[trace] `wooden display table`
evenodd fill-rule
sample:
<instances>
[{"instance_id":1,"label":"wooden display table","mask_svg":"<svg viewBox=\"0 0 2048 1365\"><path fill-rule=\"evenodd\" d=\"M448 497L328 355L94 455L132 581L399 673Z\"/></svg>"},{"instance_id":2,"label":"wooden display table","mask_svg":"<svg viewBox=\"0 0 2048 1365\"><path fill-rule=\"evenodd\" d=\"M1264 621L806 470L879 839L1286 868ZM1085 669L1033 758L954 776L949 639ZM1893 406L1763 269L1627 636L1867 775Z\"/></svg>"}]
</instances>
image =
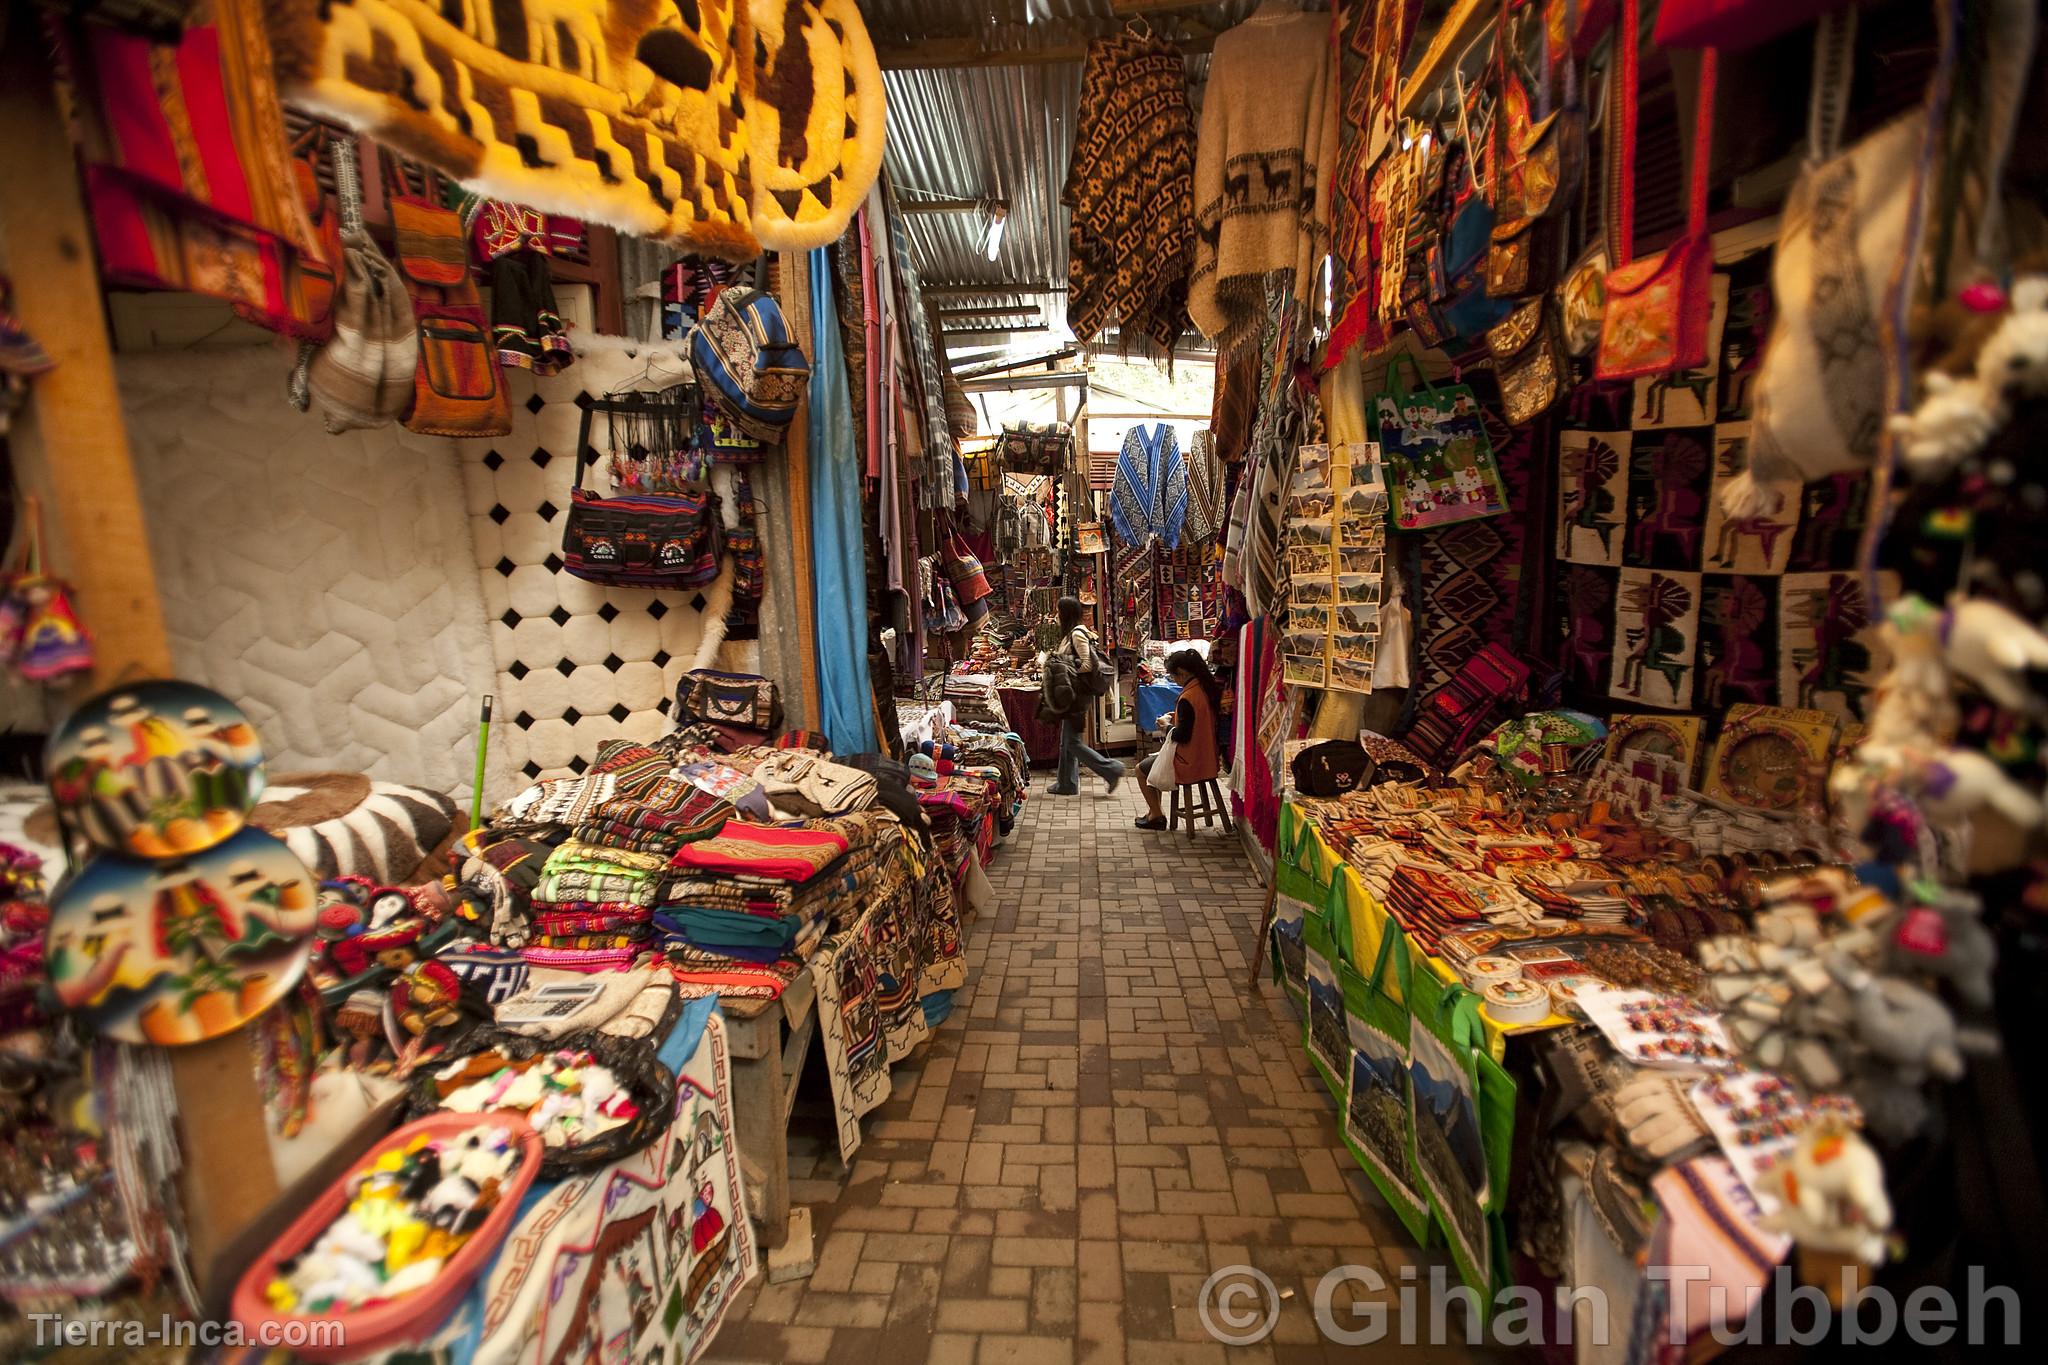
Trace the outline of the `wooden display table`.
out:
<instances>
[{"instance_id":1,"label":"wooden display table","mask_svg":"<svg viewBox=\"0 0 2048 1365\"><path fill-rule=\"evenodd\" d=\"M737 1132L753 1195L749 1203L762 1225L764 1246L779 1247L786 1238L790 1211L788 1129L798 1085L817 1025L815 991L808 970L793 979L778 999L749 999L724 1002L722 1010L727 1029Z\"/></svg>"}]
</instances>

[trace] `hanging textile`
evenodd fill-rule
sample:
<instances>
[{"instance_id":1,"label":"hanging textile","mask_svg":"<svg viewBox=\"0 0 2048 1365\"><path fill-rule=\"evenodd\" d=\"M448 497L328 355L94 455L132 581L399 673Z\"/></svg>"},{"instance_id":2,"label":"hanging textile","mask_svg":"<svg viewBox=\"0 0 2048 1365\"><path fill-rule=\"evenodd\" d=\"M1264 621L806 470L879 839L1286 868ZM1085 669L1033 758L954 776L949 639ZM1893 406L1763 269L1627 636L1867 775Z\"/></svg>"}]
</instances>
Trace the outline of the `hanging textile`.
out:
<instances>
[{"instance_id":1,"label":"hanging textile","mask_svg":"<svg viewBox=\"0 0 2048 1365\"><path fill-rule=\"evenodd\" d=\"M1070 210L1068 324L1078 341L1086 345L1111 325L1119 325L1120 349L1127 355L1134 335L1149 338L1168 354L1190 324L1187 314L1188 275L1193 242L1192 176L1195 142L1183 54L1164 39L1127 30L1090 44L1076 116L1074 148L1061 202Z\"/></svg>"},{"instance_id":2,"label":"hanging textile","mask_svg":"<svg viewBox=\"0 0 2048 1365\"><path fill-rule=\"evenodd\" d=\"M1338 357L1355 348L1374 351L1387 340L1375 314L1381 257L1391 256L1390 269L1398 269L1401 253L1387 249L1389 235L1383 227L1376 233L1372 210L1372 170L1391 142L1395 125L1400 68L1405 54L1407 0L1339 0L1337 21L1340 103L1332 213L1333 290L1336 315L1328 353Z\"/></svg>"},{"instance_id":3,"label":"hanging textile","mask_svg":"<svg viewBox=\"0 0 2048 1365\"><path fill-rule=\"evenodd\" d=\"M1208 639L1214 633L1222 613L1224 587L1217 571L1221 552L1211 543L1197 544L1190 542L1176 549L1155 551L1156 592L1155 607L1157 623L1153 638L1166 641Z\"/></svg>"},{"instance_id":4,"label":"hanging textile","mask_svg":"<svg viewBox=\"0 0 2048 1365\"><path fill-rule=\"evenodd\" d=\"M808 254L814 358L810 390L808 438L816 640L820 702L818 725L839 753L866 753L876 748L866 650L867 603L861 527L861 472L854 446L848 381L836 314L832 264L826 249L818 248Z\"/></svg>"},{"instance_id":5,"label":"hanging textile","mask_svg":"<svg viewBox=\"0 0 2048 1365\"><path fill-rule=\"evenodd\" d=\"M1179 546L1188 514L1189 486L1187 463L1180 450L1174 427L1163 422L1129 428L1119 455L1111 501L1111 520L1120 539L1128 546L1140 547L1155 536L1167 550Z\"/></svg>"},{"instance_id":6,"label":"hanging textile","mask_svg":"<svg viewBox=\"0 0 2048 1365\"><path fill-rule=\"evenodd\" d=\"M922 444L910 469L919 487L920 506L930 509L952 505L954 448L944 400L942 364L924 305L921 285L914 267L903 214L885 185L891 248L890 264L895 274L898 293L897 314L907 324L909 339L908 369L923 422Z\"/></svg>"},{"instance_id":7,"label":"hanging textile","mask_svg":"<svg viewBox=\"0 0 2048 1365\"><path fill-rule=\"evenodd\" d=\"M1190 317L1225 352L1257 338L1268 275L1285 275L1292 296L1308 311L1320 284L1320 263L1329 246L1330 190L1337 155L1329 15L1263 10L1216 41L1204 102L1195 169L1196 241L1189 297Z\"/></svg>"},{"instance_id":8,"label":"hanging textile","mask_svg":"<svg viewBox=\"0 0 2048 1365\"><path fill-rule=\"evenodd\" d=\"M1154 485L1156 448L1146 440L1144 426L1134 426L1127 431L1119 456L1111 499L1110 516L1118 536L1125 546L1135 549L1144 546L1150 537L1155 491Z\"/></svg>"},{"instance_id":9,"label":"hanging textile","mask_svg":"<svg viewBox=\"0 0 2048 1365\"><path fill-rule=\"evenodd\" d=\"M885 95L877 60L855 0L787 0L781 6L712 0L680 6L608 0L562 0L542 10L496 5L438 7L394 0L276 0L264 7L281 83L295 103L419 157L470 188L737 260L751 259L763 249L802 251L837 239L881 169Z\"/></svg>"},{"instance_id":10,"label":"hanging textile","mask_svg":"<svg viewBox=\"0 0 2048 1365\"><path fill-rule=\"evenodd\" d=\"M103 270L111 282L146 288L190 291L224 299L251 323L316 341L329 334L334 272L340 257L337 223L327 219L328 239L317 238L308 210L321 200L310 167L292 158L257 0L215 0L212 24L188 28L172 47L95 23L67 35L63 53L82 135L87 197Z\"/></svg>"},{"instance_id":11,"label":"hanging textile","mask_svg":"<svg viewBox=\"0 0 2048 1365\"><path fill-rule=\"evenodd\" d=\"M1224 506L1225 474L1217 458L1214 434L1206 428L1195 433L1191 440L1187 460L1187 508L1183 531L1184 542L1191 544L1211 540L1223 529L1227 511Z\"/></svg>"}]
</instances>

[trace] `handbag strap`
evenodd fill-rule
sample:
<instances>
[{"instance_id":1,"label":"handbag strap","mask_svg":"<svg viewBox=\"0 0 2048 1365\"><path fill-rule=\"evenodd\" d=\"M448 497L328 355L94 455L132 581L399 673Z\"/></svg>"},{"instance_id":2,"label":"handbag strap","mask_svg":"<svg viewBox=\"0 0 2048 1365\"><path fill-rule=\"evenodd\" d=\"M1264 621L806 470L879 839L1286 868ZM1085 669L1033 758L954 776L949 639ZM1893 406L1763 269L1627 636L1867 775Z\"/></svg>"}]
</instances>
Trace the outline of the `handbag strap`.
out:
<instances>
[{"instance_id":1,"label":"handbag strap","mask_svg":"<svg viewBox=\"0 0 2048 1365\"><path fill-rule=\"evenodd\" d=\"M1614 269L1634 260L1635 161L1639 114L1639 67L1640 0L1624 0L1621 31L1615 39L1616 88L1610 95L1610 179L1617 188L1610 202L1609 246ZM1709 47L1703 51L1694 114L1694 134L1686 237L1697 237L1705 232L1713 112L1718 68L1718 50Z\"/></svg>"},{"instance_id":2,"label":"handbag strap","mask_svg":"<svg viewBox=\"0 0 2048 1365\"><path fill-rule=\"evenodd\" d=\"M578 405L582 409L576 453L574 489L580 492L587 492L584 481L586 465L595 459L589 441L596 404L590 398L588 394L579 395Z\"/></svg>"},{"instance_id":3,"label":"handbag strap","mask_svg":"<svg viewBox=\"0 0 2048 1365\"><path fill-rule=\"evenodd\" d=\"M1839 151L1842 131L1845 124L1854 71L1854 52L1857 18L1855 6L1848 6L1822 14L1815 29L1806 156L1809 165L1829 160Z\"/></svg>"},{"instance_id":4,"label":"handbag strap","mask_svg":"<svg viewBox=\"0 0 2048 1365\"><path fill-rule=\"evenodd\" d=\"M344 240L354 240L364 233L362 181L357 140L350 135L334 140L330 153L340 216L340 230Z\"/></svg>"}]
</instances>

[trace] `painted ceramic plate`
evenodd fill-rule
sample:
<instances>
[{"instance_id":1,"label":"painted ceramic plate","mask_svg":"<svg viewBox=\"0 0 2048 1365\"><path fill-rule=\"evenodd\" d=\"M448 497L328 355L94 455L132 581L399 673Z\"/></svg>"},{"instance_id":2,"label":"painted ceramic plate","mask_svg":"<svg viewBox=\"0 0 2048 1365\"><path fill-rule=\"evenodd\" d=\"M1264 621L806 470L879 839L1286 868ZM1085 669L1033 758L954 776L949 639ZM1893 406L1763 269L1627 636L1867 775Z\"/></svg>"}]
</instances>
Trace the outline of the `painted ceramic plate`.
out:
<instances>
[{"instance_id":1,"label":"painted ceramic plate","mask_svg":"<svg viewBox=\"0 0 2048 1365\"><path fill-rule=\"evenodd\" d=\"M60 1000L108 1037L135 1043L180 1044L202 1041L241 1027L291 990L307 966L317 908L315 879L282 842L260 830L246 829L189 858L150 862L110 854L95 858L63 887L54 902L46 940L48 977Z\"/></svg>"},{"instance_id":2,"label":"painted ceramic plate","mask_svg":"<svg viewBox=\"0 0 2048 1365\"><path fill-rule=\"evenodd\" d=\"M54 733L45 751L45 770L56 804L96 847L146 858L182 857L220 844L242 830L264 786L263 753L253 725L233 703L209 690L182 682L158 681L112 689L88 700Z\"/></svg>"}]
</instances>

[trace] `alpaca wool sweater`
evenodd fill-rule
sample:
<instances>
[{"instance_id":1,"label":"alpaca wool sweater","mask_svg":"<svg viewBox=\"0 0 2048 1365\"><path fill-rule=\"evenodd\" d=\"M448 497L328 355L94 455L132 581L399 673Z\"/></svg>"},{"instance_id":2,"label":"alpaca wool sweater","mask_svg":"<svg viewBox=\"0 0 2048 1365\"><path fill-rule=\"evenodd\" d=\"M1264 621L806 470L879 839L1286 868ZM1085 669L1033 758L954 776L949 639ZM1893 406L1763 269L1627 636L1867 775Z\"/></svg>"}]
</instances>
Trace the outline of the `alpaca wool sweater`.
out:
<instances>
[{"instance_id":1,"label":"alpaca wool sweater","mask_svg":"<svg viewBox=\"0 0 2048 1365\"><path fill-rule=\"evenodd\" d=\"M1256 339L1263 311L1265 275L1291 271L1294 297L1306 308L1317 292L1322 261L1330 246L1331 189L1339 121L1335 116L1329 15L1261 12L1216 40L1203 106L1193 184L1197 226L1188 308L1194 323L1226 352Z\"/></svg>"}]
</instances>

